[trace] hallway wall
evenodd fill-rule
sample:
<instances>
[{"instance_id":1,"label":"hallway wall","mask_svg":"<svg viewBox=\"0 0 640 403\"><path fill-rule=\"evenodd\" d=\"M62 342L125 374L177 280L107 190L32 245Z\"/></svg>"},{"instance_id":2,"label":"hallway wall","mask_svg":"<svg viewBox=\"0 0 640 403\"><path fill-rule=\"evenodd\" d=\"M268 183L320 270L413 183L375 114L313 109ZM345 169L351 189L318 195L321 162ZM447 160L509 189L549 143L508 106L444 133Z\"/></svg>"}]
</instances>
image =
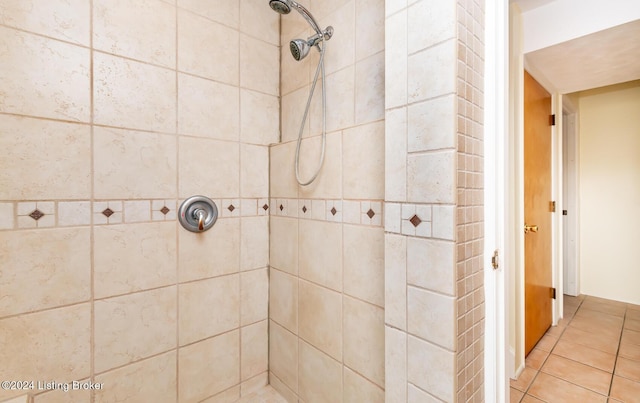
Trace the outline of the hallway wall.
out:
<instances>
[{"instance_id":1,"label":"hallway wall","mask_svg":"<svg viewBox=\"0 0 640 403\"><path fill-rule=\"evenodd\" d=\"M30 1L0 1L0 268L0 379L66 382L88 380L105 384L102 391L35 391L35 402L198 402L214 396L231 400L267 383L268 215L261 207L268 202L268 144L277 141L279 104L279 19L262 0L220 1L100 0ZM211 230L201 235L188 232L176 223L176 211L181 200L196 194L212 197L217 203L221 217ZM0 400L24 392L2 389Z\"/></svg>"},{"instance_id":2,"label":"hallway wall","mask_svg":"<svg viewBox=\"0 0 640 403\"><path fill-rule=\"evenodd\" d=\"M638 267L640 256L639 239L637 231L640 225L640 125L640 80L628 83L582 92L579 101L580 131L580 166L579 170L580 192L580 292L584 294L636 304L640 304L640 294L637 286L640 282Z\"/></svg>"}]
</instances>

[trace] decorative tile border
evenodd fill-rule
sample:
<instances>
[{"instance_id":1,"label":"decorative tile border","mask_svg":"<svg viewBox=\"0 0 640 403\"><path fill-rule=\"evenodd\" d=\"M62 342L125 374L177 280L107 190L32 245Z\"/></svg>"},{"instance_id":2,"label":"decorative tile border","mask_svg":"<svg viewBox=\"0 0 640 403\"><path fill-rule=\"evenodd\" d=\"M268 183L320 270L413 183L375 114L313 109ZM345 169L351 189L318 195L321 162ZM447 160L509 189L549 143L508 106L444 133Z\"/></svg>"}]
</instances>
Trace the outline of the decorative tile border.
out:
<instances>
[{"instance_id":1,"label":"decorative tile border","mask_svg":"<svg viewBox=\"0 0 640 403\"><path fill-rule=\"evenodd\" d=\"M176 221L179 203L183 200L169 199L153 199L151 200L105 200L55 201L38 201L0 202L0 230L29 229L97 225L110 225L128 223L167 221ZM213 199L218 209L219 218L266 216L270 214L271 206L267 198L253 199Z\"/></svg>"},{"instance_id":2,"label":"decorative tile border","mask_svg":"<svg viewBox=\"0 0 640 403\"><path fill-rule=\"evenodd\" d=\"M381 226L383 225L383 202L379 200L368 200L364 201L358 200L309 199L271 199L271 215L317 220L341 223Z\"/></svg>"},{"instance_id":3,"label":"decorative tile border","mask_svg":"<svg viewBox=\"0 0 640 403\"><path fill-rule=\"evenodd\" d=\"M407 203L389 203L384 204L385 214L385 232L394 233L403 235L427 238L433 238L449 240L455 240L455 205L431 205Z\"/></svg>"}]
</instances>

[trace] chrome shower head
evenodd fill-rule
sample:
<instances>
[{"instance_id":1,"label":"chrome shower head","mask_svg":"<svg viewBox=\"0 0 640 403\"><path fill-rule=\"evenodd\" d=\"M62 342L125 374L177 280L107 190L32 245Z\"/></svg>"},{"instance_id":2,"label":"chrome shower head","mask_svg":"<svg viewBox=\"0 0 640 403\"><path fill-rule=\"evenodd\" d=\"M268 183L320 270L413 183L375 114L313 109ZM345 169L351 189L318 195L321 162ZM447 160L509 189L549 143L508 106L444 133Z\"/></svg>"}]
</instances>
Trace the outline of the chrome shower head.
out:
<instances>
[{"instance_id":1,"label":"chrome shower head","mask_svg":"<svg viewBox=\"0 0 640 403\"><path fill-rule=\"evenodd\" d=\"M290 13L291 9L290 1L286 0L270 0L269 3L270 7L275 11L280 14L286 14Z\"/></svg>"},{"instance_id":2,"label":"chrome shower head","mask_svg":"<svg viewBox=\"0 0 640 403\"><path fill-rule=\"evenodd\" d=\"M308 42L302 39L295 39L290 42L290 50L293 57L296 61L300 61L308 55L310 48L310 46Z\"/></svg>"}]
</instances>

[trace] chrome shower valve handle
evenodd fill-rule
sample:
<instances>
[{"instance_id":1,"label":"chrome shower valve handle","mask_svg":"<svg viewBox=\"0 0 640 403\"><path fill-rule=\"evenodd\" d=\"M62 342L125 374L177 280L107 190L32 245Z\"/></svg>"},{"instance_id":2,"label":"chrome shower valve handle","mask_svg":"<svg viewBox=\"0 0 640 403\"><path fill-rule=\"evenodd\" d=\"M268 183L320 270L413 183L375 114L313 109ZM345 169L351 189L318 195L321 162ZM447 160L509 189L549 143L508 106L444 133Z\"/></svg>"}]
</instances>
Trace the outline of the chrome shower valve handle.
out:
<instances>
[{"instance_id":1,"label":"chrome shower valve handle","mask_svg":"<svg viewBox=\"0 0 640 403\"><path fill-rule=\"evenodd\" d=\"M178 218L181 225L189 231L198 233L199 232L203 232L211 228L217 220L218 214L218 209L214 202L205 196L192 196L184 201L180 206L178 213Z\"/></svg>"}]
</instances>

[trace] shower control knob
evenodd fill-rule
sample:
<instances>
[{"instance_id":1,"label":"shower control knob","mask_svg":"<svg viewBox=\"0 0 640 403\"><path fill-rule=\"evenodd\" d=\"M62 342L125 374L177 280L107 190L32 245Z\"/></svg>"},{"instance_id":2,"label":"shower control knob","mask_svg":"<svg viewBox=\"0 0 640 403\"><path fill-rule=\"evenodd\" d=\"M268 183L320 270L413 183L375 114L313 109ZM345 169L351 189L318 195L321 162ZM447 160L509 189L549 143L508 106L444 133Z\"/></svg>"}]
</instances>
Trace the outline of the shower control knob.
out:
<instances>
[{"instance_id":1,"label":"shower control knob","mask_svg":"<svg viewBox=\"0 0 640 403\"><path fill-rule=\"evenodd\" d=\"M211 228L217 220L218 214L218 209L214 202L205 196L192 196L184 201L181 205L178 212L178 218L181 225L190 232L202 232Z\"/></svg>"}]
</instances>

